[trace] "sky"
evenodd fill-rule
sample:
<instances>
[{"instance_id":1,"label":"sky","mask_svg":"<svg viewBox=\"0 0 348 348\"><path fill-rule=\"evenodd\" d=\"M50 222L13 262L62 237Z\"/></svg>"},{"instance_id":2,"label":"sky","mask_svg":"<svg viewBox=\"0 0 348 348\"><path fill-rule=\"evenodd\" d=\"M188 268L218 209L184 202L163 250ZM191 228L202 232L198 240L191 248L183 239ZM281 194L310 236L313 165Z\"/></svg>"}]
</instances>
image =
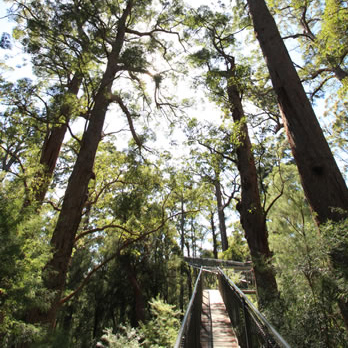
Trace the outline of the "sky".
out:
<instances>
[{"instance_id":1,"label":"sky","mask_svg":"<svg viewBox=\"0 0 348 348\"><path fill-rule=\"evenodd\" d=\"M195 107L191 108L188 112L190 117L195 117L201 120L207 120L211 121L214 119L219 120L221 113L213 104L208 102L203 92L191 89L188 81L182 81L176 91L179 97L187 97L191 96L198 101ZM34 78L31 72L29 57L26 57L19 46L14 45L14 48L10 51L0 50L0 62L5 61L14 67L14 70L2 73L4 77L13 81L19 78L25 77ZM168 150L176 157L179 158L185 153L183 145L175 146L171 146L168 134L168 123L161 123L156 130L157 140L155 147ZM114 113L109 111L105 124L104 131L107 133L123 127L127 129L127 122L123 116L123 124L120 124L120 118L122 121L122 116L117 118ZM0 35L4 32L11 33L14 23L9 23L6 17L6 7L3 1L0 0ZM184 136L181 130L177 129L170 139L178 141L179 145L184 140ZM210 0L193 0L189 1L191 6L208 5L215 2ZM127 137L129 140L129 132L126 138L121 135L117 135L118 142L117 144L118 148L127 146ZM324 100L317 105L316 109L317 115L322 112ZM82 123L77 122L73 129L76 132L81 129ZM23 63L23 59L27 59L27 63ZM117 119L116 124L113 122ZM66 140L70 137L68 136Z\"/></svg>"},{"instance_id":2,"label":"sky","mask_svg":"<svg viewBox=\"0 0 348 348\"><path fill-rule=\"evenodd\" d=\"M2 72L2 75L7 79L14 81L20 78L26 77L33 78L32 72L29 64L30 58L28 55L23 54L22 48L17 44L13 43L13 46L11 50L4 50L0 49L0 62L6 62L6 64L12 66L13 70ZM4 1L0 0L0 36L4 32L11 34L15 24L14 22L10 22L6 16L7 12L8 4L5 4Z\"/></svg>"},{"instance_id":3,"label":"sky","mask_svg":"<svg viewBox=\"0 0 348 348\"><path fill-rule=\"evenodd\" d=\"M192 90L189 81L182 80L174 92L178 98L190 98L197 100L196 106L190 109L190 116L200 119L205 119L210 120L213 118L219 118L220 113L212 103L207 102L207 99L202 91ZM0 60L14 68L10 71L2 72L3 77L13 82L19 78L27 77L35 80L35 78L32 73L30 63L30 57L23 54L20 46L14 44L12 50L0 50ZM156 132L157 138L156 147L158 146L163 149L168 149L174 147L173 153L181 157L182 150L172 146L168 142L168 124L164 123L159 126ZM0 0L0 35L4 32L11 33L15 23L10 23L6 17L8 4L5 4L3 0ZM115 118L114 113L109 112L105 123L105 133L111 132L122 127L119 120L115 123ZM210 0L191 0L189 5L193 6L208 5L213 2ZM173 137L179 144L183 141L183 135L180 130L176 130ZM74 128L76 132L83 127L82 121L76 123ZM128 143L124 140L120 134L118 138L123 145ZM123 125L126 127L126 123Z\"/></svg>"},{"instance_id":4,"label":"sky","mask_svg":"<svg viewBox=\"0 0 348 348\"><path fill-rule=\"evenodd\" d=\"M5 62L13 67L11 71L2 72L3 77L12 81L16 80L19 78L28 77L34 79L30 65L30 57L24 55L19 45L14 44L11 51L0 50L0 63ZM182 81L176 91L179 97L191 97L197 100L196 106L189 110L191 117L208 120L219 119L220 113L215 106L208 102L203 92L192 89L188 82ZM0 0L0 36L3 32L7 32L11 33L14 23L9 22L6 16L6 9L9 4L5 4L3 0ZM216 3L216 1L208 0L189 0L188 3L192 6L208 5ZM317 101L315 108L317 116L322 115L325 108L325 100L323 99ZM163 125L162 131L158 132L158 138L162 138L163 147L169 147L165 139L167 139L166 129L168 129L167 125ZM106 125L109 128L105 130L109 132L112 127L112 119L107 119ZM177 133L176 138L181 138L182 136L179 131ZM295 55L295 60L299 63L300 57ZM328 121L321 118L321 122ZM293 50L290 55L294 56Z\"/></svg>"}]
</instances>

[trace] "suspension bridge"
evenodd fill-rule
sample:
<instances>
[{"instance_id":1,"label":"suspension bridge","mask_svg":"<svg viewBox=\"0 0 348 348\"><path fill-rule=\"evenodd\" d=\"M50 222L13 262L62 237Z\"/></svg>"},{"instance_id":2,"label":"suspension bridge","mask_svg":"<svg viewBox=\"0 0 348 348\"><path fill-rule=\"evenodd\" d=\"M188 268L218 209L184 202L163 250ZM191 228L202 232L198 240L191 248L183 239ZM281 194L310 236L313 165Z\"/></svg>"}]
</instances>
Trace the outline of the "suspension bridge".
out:
<instances>
[{"instance_id":1,"label":"suspension bridge","mask_svg":"<svg viewBox=\"0 0 348 348\"><path fill-rule=\"evenodd\" d=\"M193 292L189 302L174 348L220 348L224 347L241 348L291 348L276 330L258 310L246 295L256 293L256 289L240 289L221 268L232 268L236 271L243 272L246 276L245 283L253 283L251 263L247 263L212 259L194 258L184 257L185 261L192 267L196 269L198 274ZM218 281L218 289L204 289L205 283L211 283L214 279Z\"/></svg>"}]
</instances>

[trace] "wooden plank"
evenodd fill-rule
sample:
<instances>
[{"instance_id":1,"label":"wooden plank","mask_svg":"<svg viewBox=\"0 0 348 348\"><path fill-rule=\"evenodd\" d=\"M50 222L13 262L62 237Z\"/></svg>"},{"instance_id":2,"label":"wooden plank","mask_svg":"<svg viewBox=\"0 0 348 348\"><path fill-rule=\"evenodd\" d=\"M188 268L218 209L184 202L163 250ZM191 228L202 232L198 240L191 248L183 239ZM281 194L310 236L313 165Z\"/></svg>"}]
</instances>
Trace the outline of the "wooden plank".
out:
<instances>
[{"instance_id":1,"label":"wooden plank","mask_svg":"<svg viewBox=\"0 0 348 348\"><path fill-rule=\"evenodd\" d=\"M234 332L219 290L204 290L203 293L202 319L201 338L201 348L226 347L239 348L238 341Z\"/></svg>"}]
</instances>

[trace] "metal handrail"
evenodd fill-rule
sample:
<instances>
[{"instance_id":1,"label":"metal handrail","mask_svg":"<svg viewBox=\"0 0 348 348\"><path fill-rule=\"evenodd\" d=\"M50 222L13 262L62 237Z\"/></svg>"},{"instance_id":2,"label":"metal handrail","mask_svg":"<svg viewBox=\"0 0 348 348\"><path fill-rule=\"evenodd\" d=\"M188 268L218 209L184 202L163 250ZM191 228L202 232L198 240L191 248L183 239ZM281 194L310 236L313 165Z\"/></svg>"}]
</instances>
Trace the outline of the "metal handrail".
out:
<instances>
[{"instance_id":1,"label":"metal handrail","mask_svg":"<svg viewBox=\"0 0 348 348\"><path fill-rule=\"evenodd\" d=\"M227 275L218 267L201 266L199 269L199 274L196 280L193 292L182 323L174 348L191 348L200 347L200 320L202 305L202 277L203 272L214 273L218 275L220 286L220 291L237 334L239 343L242 347L251 348L267 347L272 348L290 348L290 346L253 304ZM197 266L191 264L192 267L197 268Z\"/></svg>"},{"instance_id":2,"label":"metal handrail","mask_svg":"<svg viewBox=\"0 0 348 348\"><path fill-rule=\"evenodd\" d=\"M197 301L197 296L202 297L202 273L203 271L201 266L199 274L195 283L194 289L188 306L180 328L174 348L189 347L186 343L187 333L189 332L193 317L197 309L194 308ZM198 325L198 329L197 327L193 328L199 332L200 326L201 307L198 312L199 315L199 323L193 323ZM202 306L202 298L199 299L199 305ZM199 345L199 336L198 338L197 348ZM193 348L193 346L190 347Z\"/></svg>"},{"instance_id":3,"label":"metal handrail","mask_svg":"<svg viewBox=\"0 0 348 348\"><path fill-rule=\"evenodd\" d=\"M218 267L233 268L236 270L243 271L249 271L253 268L251 262L244 262L228 260L217 259L209 258L186 257L185 258L184 256L184 260L188 263L192 265L192 264L199 267L201 266L206 267L212 267L216 268Z\"/></svg>"},{"instance_id":4,"label":"metal handrail","mask_svg":"<svg viewBox=\"0 0 348 348\"><path fill-rule=\"evenodd\" d=\"M243 309L244 318L246 335L245 339L247 347L252 347L252 344L250 342L250 332L248 332L248 327L246 315L246 311L248 312L254 321L254 323L257 327L261 327L267 330L269 334L275 342L277 347L286 348L290 348L290 346L284 339L267 320L256 308L253 304L243 293L236 285L233 281L229 279L227 275L219 268L218 269L219 273L224 280L235 294L239 297L240 302ZM224 298L225 303L226 299Z\"/></svg>"}]
</instances>

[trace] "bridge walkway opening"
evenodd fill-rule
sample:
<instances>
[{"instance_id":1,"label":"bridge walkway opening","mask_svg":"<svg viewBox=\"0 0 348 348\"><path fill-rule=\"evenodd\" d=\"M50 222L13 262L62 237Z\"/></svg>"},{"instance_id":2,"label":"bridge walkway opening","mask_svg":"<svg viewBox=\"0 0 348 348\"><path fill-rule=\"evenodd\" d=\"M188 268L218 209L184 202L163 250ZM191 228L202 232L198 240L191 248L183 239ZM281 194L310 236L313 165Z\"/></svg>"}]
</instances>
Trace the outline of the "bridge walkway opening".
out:
<instances>
[{"instance_id":1,"label":"bridge walkway opening","mask_svg":"<svg viewBox=\"0 0 348 348\"><path fill-rule=\"evenodd\" d=\"M228 347L237 348L239 347L237 338L232 326L230 319L226 310L226 308L219 290L211 289L203 290L201 320L201 329L200 338L201 348L219 348Z\"/></svg>"},{"instance_id":2,"label":"bridge walkway opening","mask_svg":"<svg viewBox=\"0 0 348 348\"><path fill-rule=\"evenodd\" d=\"M241 290L224 272L220 267L221 262L209 259L192 259L185 258L186 262L195 269L199 269L191 299L190 299L174 348L199 348L221 347L244 348L291 348L288 344L260 312L248 298L246 294L255 293L255 290ZM218 284L219 290L212 290L204 289L203 283L203 274L210 274L218 280ZM243 272L251 269L251 265L246 263L237 263L229 260L228 265Z\"/></svg>"}]
</instances>

